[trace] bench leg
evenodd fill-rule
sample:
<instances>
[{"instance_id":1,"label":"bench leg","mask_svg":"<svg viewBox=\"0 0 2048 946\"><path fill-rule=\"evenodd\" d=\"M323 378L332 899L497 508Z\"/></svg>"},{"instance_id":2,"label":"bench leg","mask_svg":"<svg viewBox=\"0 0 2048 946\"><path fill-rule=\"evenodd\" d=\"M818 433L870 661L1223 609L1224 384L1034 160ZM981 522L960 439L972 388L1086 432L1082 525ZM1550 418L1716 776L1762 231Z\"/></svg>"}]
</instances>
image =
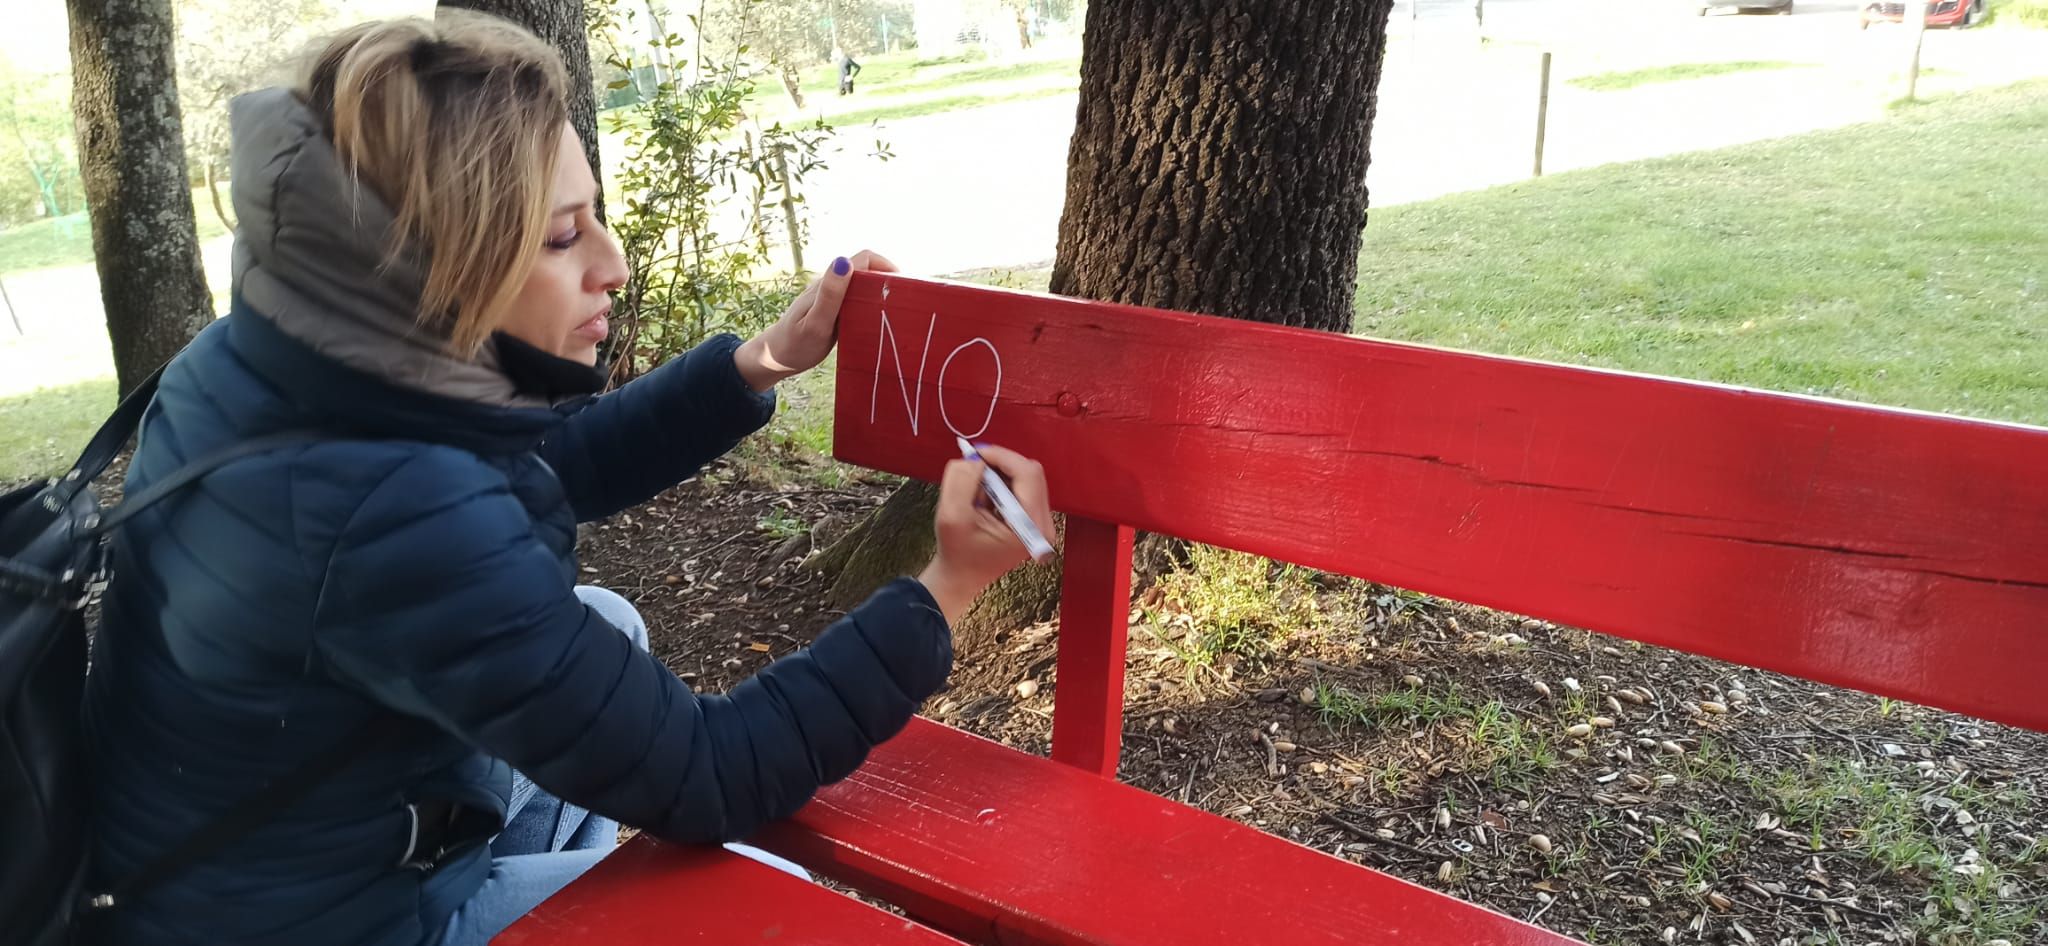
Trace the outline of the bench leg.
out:
<instances>
[{"instance_id":1,"label":"bench leg","mask_svg":"<svg viewBox=\"0 0 2048 946\"><path fill-rule=\"evenodd\" d=\"M1056 698L1052 759L1112 778L1116 775L1122 728L1123 687L1134 535L1130 527L1071 516L1066 519Z\"/></svg>"}]
</instances>

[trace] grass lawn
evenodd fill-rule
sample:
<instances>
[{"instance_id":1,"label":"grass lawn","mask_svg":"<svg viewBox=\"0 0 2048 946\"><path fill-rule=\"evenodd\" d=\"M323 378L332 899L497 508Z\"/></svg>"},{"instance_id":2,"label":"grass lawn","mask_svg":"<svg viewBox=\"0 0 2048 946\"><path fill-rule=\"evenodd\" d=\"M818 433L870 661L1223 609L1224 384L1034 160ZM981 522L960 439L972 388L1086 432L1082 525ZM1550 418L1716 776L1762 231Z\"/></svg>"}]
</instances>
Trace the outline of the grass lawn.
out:
<instances>
[{"instance_id":1,"label":"grass lawn","mask_svg":"<svg viewBox=\"0 0 2048 946\"><path fill-rule=\"evenodd\" d=\"M857 89L880 89L901 84L914 84L958 70L977 68L987 61L980 54L964 52L945 57L925 57L915 50L857 57L862 69L856 79ZM800 71L800 87L806 97L819 94L835 96L838 83L837 66L832 63L817 63ZM762 84L758 97L765 99L771 96L788 99L779 82L771 77Z\"/></svg>"},{"instance_id":2,"label":"grass lawn","mask_svg":"<svg viewBox=\"0 0 2048 946\"><path fill-rule=\"evenodd\" d=\"M1679 64L1626 71L1598 73L1568 80L1570 84L1592 91L1619 91L1654 83L1678 81L1744 72L1777 70L1804 67L1804 63L1774 61L1739 61Z\"/></svg>"},{"instance_id":3,"label":"grass lawn","mask_svg":"<svg viewBox=\"0 0 2048 946\"><path fill-rule=\"evenodd\" d=\"M807 100L804 109L795 108L775 76L763 76L747 107L762 122L807 122L821 115L833 125L848 126L1069 93L1078 88L1079 56L994 61L970 55L920 60L914 51L863 59L854 97L838 96L836 69L824 64L803 71L800 86ZM610 115L623 116L630 124L638 118L630 108L608 112L600 127L611 128Z\"/></svg>"},{"instance_id":4,"label":"grass lawn","mask_svg":"<svg viewBox=\"0 0 2048 946\"><path fill-rule=\"evenodd\" d=\"M88 262L92 259L90 224L83 212L60 217L43 219L0 229L0 275L27 270Z\"/></svg>"},{"instance_id":5,"label":"grass lawn","mask_svg":"<svg viewBox=\"0 0 2048 946\"><path fill-rule=\"evenodd\" d=\"M983 90L931 97L905 97L902 101L843 111L827 116L835 126L844 128L875 122L909 118L951 111L1061 95L1073 95L1078 89L1078 75L1070 81L1045 84L1010 83L1000 86L983 85L974 88Z\"/></svg>"},{"instance_id":6,"label":"grass lawn","mask_svg":"<svg viewBox=\"0 0 2048 946\"><path fill-rule=\"evenodd\" d=\"M2040 169L2048 166L2048 83L2033 82L1929 103L1895 113L1890 120L1735 148L1562 174L1537 181L1371 212L1361 257L1357 331L1373 336L2003 419L2048 423L2048 189L2040 186Z\"/></svg>"},{"instance_id":7,"label":"grass lawn","mask_svg":"<svg viewBox=\"0 0 2048 946\"><path fill-rule=\"evenodd\" d=\"M116 384L112 377L61 387L39 389L24 395L0 398L0 484L8 484L32 477L50 475L72 461L87 438L116 403Z\"/></svg>"},{"instance_id":8,"label":"grass lawn","mask_svg":"<svg viewBox=\"0 0 2048 946\"><path fill-rule=\"evenodd\" d=\"M39 268L84 264L92 262L92 236L87 214L81 212L0 229L0 275ZM211 209L210 198L201 187L193 192L198 236L202 242L227 233Z\"/></svg>"},{"instance_id":9,"label":"grass lawn","mask_svg":"<svg viewBox=\"0 0 2048 946\"><path fill-rule=\"evenodd\" d=\"M2048 28L2048 0L1995 0L1988 5L1989 17L1986 23L1996 23L2001 26L2013 26L2039 28Z\"/></svg>"},{"instance_id":10,"label":"grass lawn","mask_svg":"<svg viewBox=\"0 0 2048 946\"><path fill-rule=\"evenodd\" d=\"M859 60L863 69L855 79L857 99L871 94L890 95L955 88L968 85L1022 81L1055 76L1078 76L1079 58L1031 59L1010 62L994 61L968 54L932 59L918 59L913 51ZM837 97L837 72L834 66L822 65L805 71L800 85L807 99L815 95ZM787 103L787 96L778 82L764 83L757 97Z\"/></svg>"}]
</instances>

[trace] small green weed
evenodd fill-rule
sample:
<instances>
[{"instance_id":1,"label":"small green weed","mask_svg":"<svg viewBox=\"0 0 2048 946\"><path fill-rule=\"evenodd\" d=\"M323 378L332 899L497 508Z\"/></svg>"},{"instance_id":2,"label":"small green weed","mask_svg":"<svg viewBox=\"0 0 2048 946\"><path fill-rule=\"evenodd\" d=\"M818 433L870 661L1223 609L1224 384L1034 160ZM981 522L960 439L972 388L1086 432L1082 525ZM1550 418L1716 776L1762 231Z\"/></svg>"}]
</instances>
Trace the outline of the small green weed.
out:
<instances>
[{"instance_id":1,"label":"small green weed","mask_svg":"<svg viewBox=\"0 0 2048 946\"><path fill-rule=\"evenodd\" d=\"M1187 565L1160 580L1158 604L1147 617L1156 624L1183 631L1169 637L1170 644L1189 667L1214 665L1227 654L1255 660L1269 656L1289 635L1317 630L1322 623L1308 570L1242 553L1202 546L1191 546Z\"/></svg>"},{"instance_id":2,"label":"small green weed","mask_svg":"<svg viewBox=\"0 0 2048 946\"><path fill-rule=\"evenodd\" d=\"M757 528L775 538L785 540L809 532L809 524L780 507L773 507L757 521Z\"/></svg>"},{"instance_id":3,"label":"small green weed","mask_svg":"<svg viewBox=\"0 0 2048 946\"><path fill-rule=\"evenodd\" d=\"M1366 694L1326 683L1317 683L1315 704L1324 723L1333 727L1358 727L1375 731L1410 728L1417 725L1467 717L1473 712L1470 705L1457 688L1431 689L1409 687L1378 693Z\"/></svg>"}]
</instances>

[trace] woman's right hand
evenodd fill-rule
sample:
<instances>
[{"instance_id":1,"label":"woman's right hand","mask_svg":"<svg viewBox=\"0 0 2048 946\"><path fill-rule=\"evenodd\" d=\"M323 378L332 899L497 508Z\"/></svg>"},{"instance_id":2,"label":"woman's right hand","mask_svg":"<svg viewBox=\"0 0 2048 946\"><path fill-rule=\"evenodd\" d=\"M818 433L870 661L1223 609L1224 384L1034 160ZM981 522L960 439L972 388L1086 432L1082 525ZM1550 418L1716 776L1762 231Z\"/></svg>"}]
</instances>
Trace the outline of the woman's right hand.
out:
<instances>
[{"instance_id":1,"label":"woman's right hand","mask_svg":"<svg viewBox=\"0 0 2048 946\"><path fill-rule=\"evenodd\" d=\"M942 477L935 519L938 551L919 579L940 606L950 624L957 625L979 594L1003 575L1030 557L1023 543L984 498L981 485L982 463L958 459L948 464ZM976 446L987 465L1004 477L1020 504L1047 537L1053 534L1044 474L1041 465L1011 450L994 446Z\"/></svg>"}]
</instances>

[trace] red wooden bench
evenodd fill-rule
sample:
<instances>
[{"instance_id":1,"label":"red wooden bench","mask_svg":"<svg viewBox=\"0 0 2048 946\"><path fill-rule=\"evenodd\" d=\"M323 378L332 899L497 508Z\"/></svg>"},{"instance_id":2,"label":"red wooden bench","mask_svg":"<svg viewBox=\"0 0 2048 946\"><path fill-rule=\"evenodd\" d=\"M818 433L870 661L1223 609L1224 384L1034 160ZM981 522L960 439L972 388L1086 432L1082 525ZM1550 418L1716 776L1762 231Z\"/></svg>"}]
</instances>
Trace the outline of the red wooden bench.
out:
<instances>
[{"instance_id":1,"label":"red wooden bench","mask_svg":"<svg viewBox=\"0 0 2048 946\"><path fill-rule=\"evenodd\" d=\"M929 479L954 455L953 433L1004 444L1041 459L1067 525L1053 751L1046 761L922 719L758 843L969 942L1051 944L1566 944L1572 940L1116 782L1132 530L1136 527L2038 730L2048 729L2048 705L2036 691L2048 663L2048 430L894 277L856 276L842 319L834 445L842 461ZM639 840L522 921L500 943L933 942L931 931L732 856Z\"/></svg>"}]
</instances>

